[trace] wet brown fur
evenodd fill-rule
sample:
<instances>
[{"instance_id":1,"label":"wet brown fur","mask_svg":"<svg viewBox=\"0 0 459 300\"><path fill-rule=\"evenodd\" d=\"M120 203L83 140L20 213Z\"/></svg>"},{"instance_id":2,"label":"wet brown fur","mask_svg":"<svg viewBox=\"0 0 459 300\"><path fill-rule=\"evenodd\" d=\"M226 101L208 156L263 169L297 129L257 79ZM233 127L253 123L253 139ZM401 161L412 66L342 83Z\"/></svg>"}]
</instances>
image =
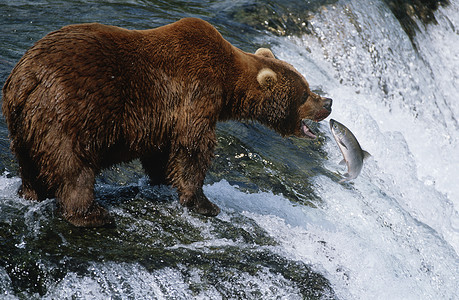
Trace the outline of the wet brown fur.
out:
<instances>
[{"instance_id":1,"label":"wet brown fur","mask_svg":"<svg viewBox=\"0 0 459 300\"><path fill-rule=\"evenodd\" d=\"M63 216L75 226L101 226L112 221L106 210L95 203L93 193L95 177L101 170L114 164L139 158L152 184L170 184L177 188L181 204L203 215L217 215L220 209L207 199L202 190L204 178L211 161L216 143L215 128L217 121L250 119L258 121L285 135L301 136L300 125L302 119L322 120L330 113L324 109L324 99L311 92L305 79L290 65L274 58L271 52L265 49L256 54L246 53L231 45L208 23L200 19L189 18L155 29L139 31L98 24L69 25L47 35L26 52L8 78L3 88L3 111L10 133L12 150L18 159L22 181L20 194L27 199L41 200L50 197L56 197ZM267 78L262 85L256 78L262 68L270 68L276 75L273 80Z\"/></svg>"}]
</instances>

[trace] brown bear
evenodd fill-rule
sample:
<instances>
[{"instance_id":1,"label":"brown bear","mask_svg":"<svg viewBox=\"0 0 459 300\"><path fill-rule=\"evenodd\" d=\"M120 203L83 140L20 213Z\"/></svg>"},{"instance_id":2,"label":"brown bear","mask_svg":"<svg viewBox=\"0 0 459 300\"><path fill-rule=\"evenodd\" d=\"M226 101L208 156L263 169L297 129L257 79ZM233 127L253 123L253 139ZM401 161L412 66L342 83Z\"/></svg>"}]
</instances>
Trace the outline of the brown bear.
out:
<instances>
[{"instance_id":1,"label":"brown bear","mask_svg":"<svg viewBox=\"0 0 459 300\"><path fill-rule=\"evenodd\" d=\"M19 192L24 198L38 200L56 197L59 210L67 221L77 226L100 226L112 222L112 216L94 201L95 178L101 170L115 164L139 158L152 184L169 184L177 189L181 204L200 214L211 216L217 215L220 209L206 198L202 189L205 176L211 161L216 143L216 121L235 120L255 120L273 129L282 135L315 138L314 134L302 120L307 119L321 121L331 113L331 100L312 93L304 77L289 64L275 58L269 49L260 49L254 54L247 53L233 46L209 23L195 18L186 18L172 24L149 30L131 30L98 24L83 24L66 26L45 36L29 49L14 68L4 85L2 110L9 128L12 149L18 160L22 185Z\"/></svg>"}]
</instances>

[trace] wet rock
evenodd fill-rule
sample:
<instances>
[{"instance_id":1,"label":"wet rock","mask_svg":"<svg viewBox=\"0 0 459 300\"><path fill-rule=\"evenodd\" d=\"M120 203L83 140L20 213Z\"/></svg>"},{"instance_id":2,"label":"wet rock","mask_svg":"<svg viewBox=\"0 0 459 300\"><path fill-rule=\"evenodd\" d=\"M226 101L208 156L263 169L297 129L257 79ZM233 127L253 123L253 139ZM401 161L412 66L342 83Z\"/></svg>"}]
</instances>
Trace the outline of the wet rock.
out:
<instances>
[{"instance_id":1,"label":"wet rock","mask_svg":"<svg viewBox=\"0 0 459 300\"><path fill-rule=\"evenodd\" d=\"M285 36L294 35L299 36L312 33L308 28L308 24L314 13L326 5L336 3L336 0L316 0L314 1L295 0L282 2L276 1L254 1L250 3L245 3L235 8L229 16L239 22L244 23L259 30L266 30L279 36Z\"/></svg>"},{"instance_id":2,"label":"wet rock","mask_svg":"<svg viewBox=\"0 0 459 300\"><path fill-rule=\"evenodd\" d=\"M449 4L449 0L384 0L395 16L399 21L402 27L407 34L412 39L419 28L416 22L418 19L425 25L432 23L437 24L434 13L440 6L445 6Z\"/></svg>"}]
</instances>

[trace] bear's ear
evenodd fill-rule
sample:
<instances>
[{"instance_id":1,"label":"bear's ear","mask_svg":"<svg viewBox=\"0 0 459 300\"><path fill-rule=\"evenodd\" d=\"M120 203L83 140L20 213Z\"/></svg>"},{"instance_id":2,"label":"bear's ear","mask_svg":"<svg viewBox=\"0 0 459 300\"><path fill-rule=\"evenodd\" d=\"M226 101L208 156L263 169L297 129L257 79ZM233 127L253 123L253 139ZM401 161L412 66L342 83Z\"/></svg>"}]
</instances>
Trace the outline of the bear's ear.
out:
<instances>
[{"instance_id":1,"label":"bear's ear","mask_svg":"<svg viewBox=\"0 0 459 300\"><path fill-rule=\"evenodd\" d=\"M257 55L269 58L275 58L274 54L272 53L270 49L264 48L259 48L255 53L255 55Z\"/></svg>"},{"instance_id":2,"label":"bear's ear","mask_svg":"<svg viewBox=\"0 0 459 300\"><path fill-rule=\"evenodd\" d=\"M277 75L272 69L268 68L264 68L260 70L257 76L257 80L259 83L263 88L267 88L271 87L276 83L277 79Z\"/></svg>"}]
</instances>

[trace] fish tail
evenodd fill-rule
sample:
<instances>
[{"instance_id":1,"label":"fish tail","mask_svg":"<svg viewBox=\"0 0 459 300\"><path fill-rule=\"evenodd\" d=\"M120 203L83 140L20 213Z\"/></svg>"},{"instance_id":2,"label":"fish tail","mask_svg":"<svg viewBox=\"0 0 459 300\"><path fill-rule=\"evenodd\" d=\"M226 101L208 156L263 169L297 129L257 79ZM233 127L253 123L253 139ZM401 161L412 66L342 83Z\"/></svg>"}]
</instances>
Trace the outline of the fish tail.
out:
<instances>
[{"instance_id":1,"label":"fish tail","mask_svg":"<svg viewBox=\"0 0 459 300\"><path fill-rule=\"evenodd\" d=\"M349 173L345 173L343 176L345 177L343 178L339 181L339 183L343 183L352 179Z\"/></svg>"}]
</instances>

